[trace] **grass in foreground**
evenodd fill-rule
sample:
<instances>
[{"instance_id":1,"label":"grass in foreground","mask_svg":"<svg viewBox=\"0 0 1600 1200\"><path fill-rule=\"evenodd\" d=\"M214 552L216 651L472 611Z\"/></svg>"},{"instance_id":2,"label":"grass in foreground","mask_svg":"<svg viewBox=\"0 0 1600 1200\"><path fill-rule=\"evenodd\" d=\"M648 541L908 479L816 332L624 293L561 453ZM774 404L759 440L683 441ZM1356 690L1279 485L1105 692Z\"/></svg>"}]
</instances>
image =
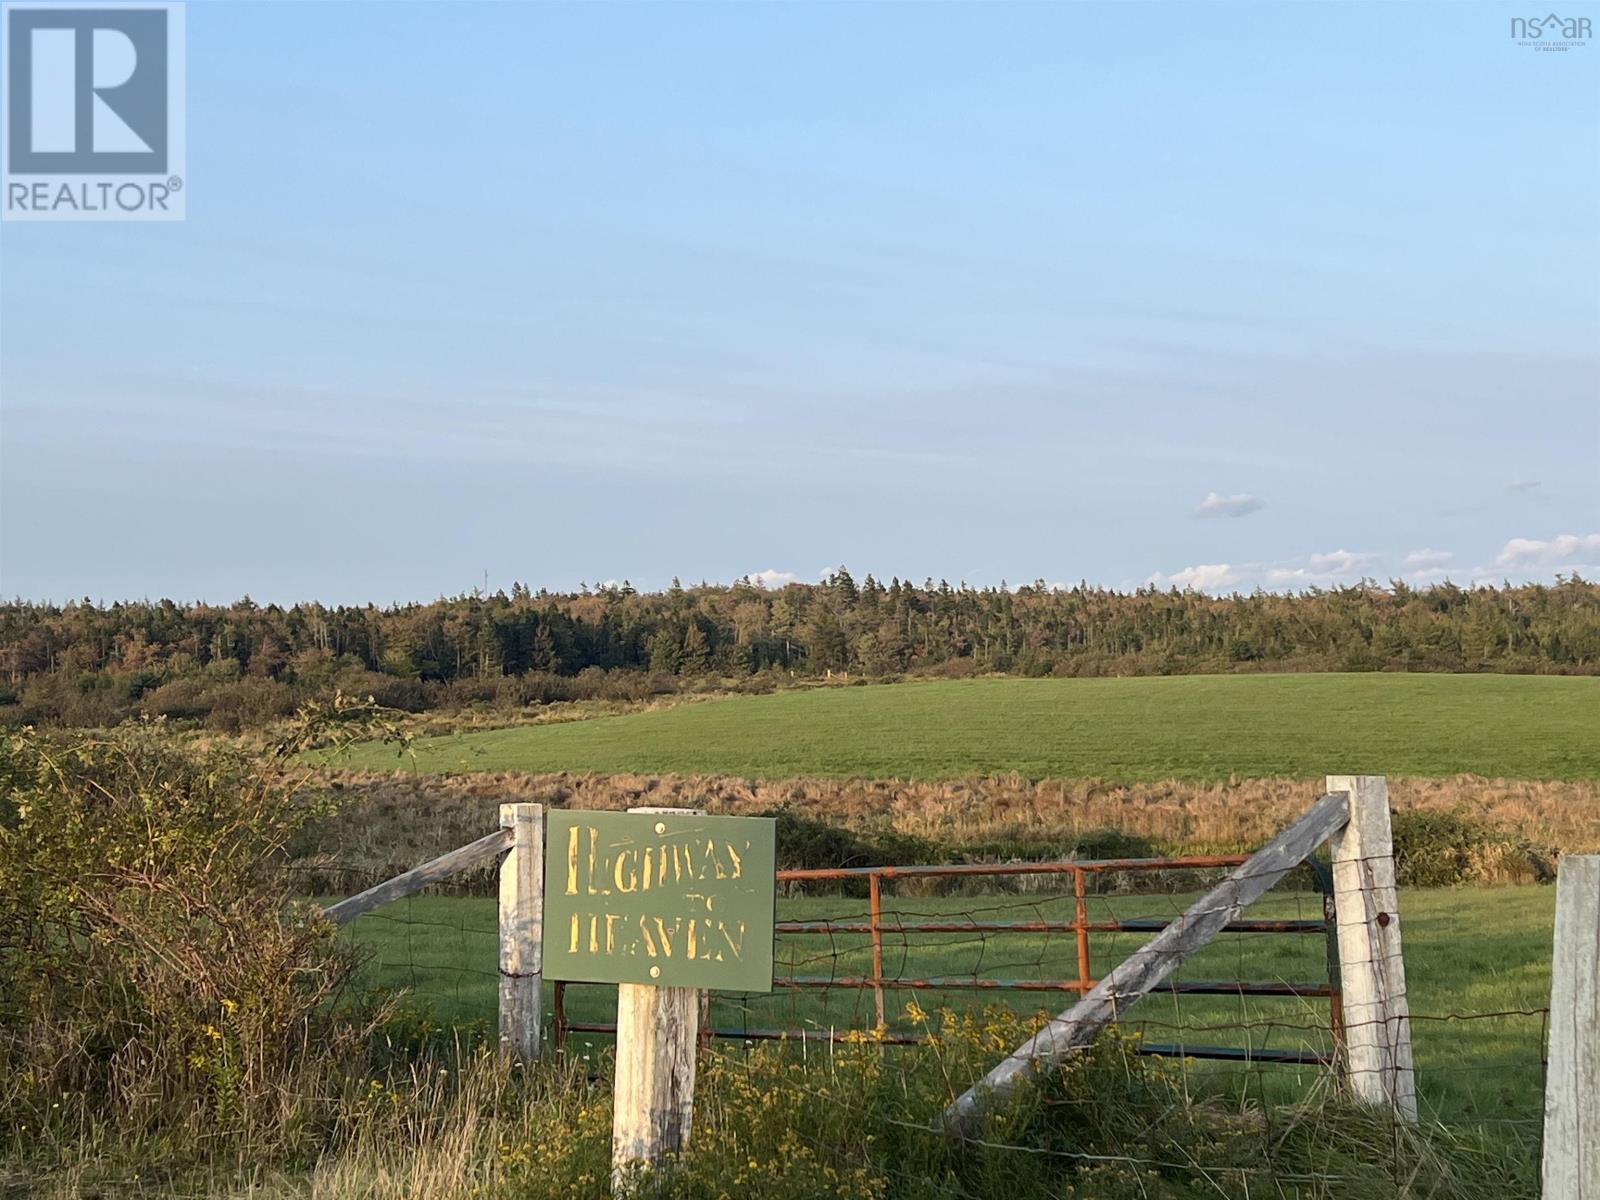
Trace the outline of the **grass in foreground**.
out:
<instances>
[{"instance_id":1,"label":"grass in foreground","mask_svg":"<svg viewBox=\"0 0 1600 1200\"><path fill-rule=\"evenodd\" d=\"M1404 891L1406 964L1420 1089L1426 1111L1441 1121L1537 1130L1542 1102L1543 1008L1548 1004L1552 888L1477 888ZM442 1022L491 1027L496 1012L495 900L475 897L418 897L356 921L348 935L371 950L367 979L378 986L407 989ZM1153 995L1132 1012L1125 1027L1153 1043L1206 1044L1290 1049L1327 1047L1328 1000ZM885 974L906 977L960 976L1038 980L1076 977L1075 945L1071 934L943 935L885 936ZM780 990L768 996L714 998L711 1024L726 1028L805 1028L821 1038L873 1025L871 990L849 988L821 992ZM1179 979L1325 980L1325 942L1315 935L1226 934L1183 966ZM885 920L967 916L980 920L1070 919L1070 898L1013 895L885 898ZM1316 1067L1246 1065L1195 1061L1184 1066L1184 1075L1209 1090L1278 1103L1297 1101L1319 1085ZM780 936L777 974L808 976L871 974L866 935ZM908 1028L907 1004L970 1011L1001 1001L1020 1014L1067 1007L1067 993L889 991L885 1013L893 1027ZM1175 915L1190 898L1167 895L1092 897L1089 918ZM866 917L864 900L819 897L780 900L779 919ZM565 995L568 1017L583 1023L614 1020L614 988L570 984ZM1274 892L1246 915L1318 918L1321 900L1308 892ZM1093 972L1101 974L1144 939L1130 934L1094 934L1091 940ZM605 1039L574 1034L572 1053L598 1055Z\"/></svg>"},{"instance_id":2,"label":"grass in foreground","mask_svg":"<svg viewBox=\"0 0 1600 1200\"><path fill-rule=\"evenodd\" d=\"M1600 679L1493 675L1299 674L1056 680L993 679L808 690L720 700L566 724L427 738L414 743L415 759L399 759L391 746L363 744L338 762L367 770L412 766L424 772L705 772L772 779L803 775L940 779L993 774L1137 781L1319 776L1331 771L1424 776L1468 774L1521 779L1567 779L1600 777Z\"/></svg>"},{"instance_id":3,"label":"grass in foreground","mask_svg":"<svg viewBox=\"0 0 1600 1200\"><path fill-rule=\"evenodd\" d=\"M935 1042L900 1053L862 1039L809 1047L707 1048L697 1071L694 1126L689 1151L667 1162L664 1175L627 1193L670 1200L1008 1200L1042 1195L1074 1200L1247 1200L1268 1195L1289 1200L1530 1200L1537 1195L1536 1143L1427 1126L1399 1127L1381 1110L1342 1106L1323 1093L1299 1105L1270 1107L1209 1092L1167 1062L1134 1056L1127 1041L1108 1037L990 1113L977 1141L957 1143L938 1129L938 1115L953 1096L951 1080L968 1078L1035 1027L1011 1014L993 1010L964 1019L929 1021ZM606 1200L615 1196L609 1185L612 1070L608 1055L512 1072L498 1070L486 1049L418 1066L345 1100L337 1147L301 1169L242 1165L239 1175L190 1176L141 1193L229 1194L269 1200ZM39 1196L103 1194L109 1163L97 1162Z\"/></svg>"}]
</instances>

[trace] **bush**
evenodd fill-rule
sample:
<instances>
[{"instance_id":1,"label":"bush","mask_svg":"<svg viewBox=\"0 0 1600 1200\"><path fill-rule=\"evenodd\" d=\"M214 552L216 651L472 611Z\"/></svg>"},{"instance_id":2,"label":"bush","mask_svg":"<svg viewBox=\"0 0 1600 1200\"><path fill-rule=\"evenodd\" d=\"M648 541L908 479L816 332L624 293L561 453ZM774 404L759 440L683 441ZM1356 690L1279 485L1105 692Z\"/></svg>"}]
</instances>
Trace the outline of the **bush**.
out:
<instances>
[{"instance_id":1,"label":"bush","mask_svg":"<svg viewBox=\"0 0 1600 1200\"><path fill-rule=\"evenodd\" d=\"M1397 883L1410 887L1453 886L1466 883L1522 882L1551 882L1555 876L1555 853L1519 835L1498 830L1464 813L1402 809L1391 814Z\"/></svg>"},{"instance_id":2,"label":"bush","mask_svg":"<svg viewBox=\"0 0 1600 1200\"><path fill-rule=\"evenodd\" d=\"M204 686L196 679L176 679L157 687L142 698L142 711L149 716L176 719L192 719L206 717L211 712L211 701L206 697Z\"/></svg>"},{"instance_id":3,"label":"bush","mask_svg":"<svg viewBox=\"0 0 1600 1200\"><path fill-rule=\"evenodd\" d=\"M918 863L939 863L952 861L951 851L927 839L893 831L882 831L871 835L832 825L784 807L756 815L775 818L776 861L778 870L847 868ZM840 881L814 881L794 890L852 895L866 895L868 882L860 878Z\"/></svg>"},{"instance_id":4,"label":"bush","mask_svg":"<svg viewBox=\"0 0 1600 1200\"><path fill-rule=\"evenodd\" d=\"M338 691L347 696L370 698L381 707L408 712L422 712L428 707L426 688L422 682L415 678L391 675L355 668L341 671L335 677L335 685Z\"/></svg>"},{"instance_id":5,"label":"bush","mask_svg":"<svg viewBox=\"0 0 1600 1200\"><path fill-rule=\"evenodd\" d=\"M1011 860L1044 861L1074 859L1114 859L1155 857L1169 852L1150 839L1113 829L1098 829L1068 836L1048 837L1011 837L963 846L964 856L973 861L1002 861Z\"/></svg>"},{"instance_id":6,"label":"bush","mask_svg":"<svg viewBox=\"0 0 1600 1200\"><path fill-rule=\"evenodd\" d=\"M80 726L87 727L112 725L128 715L128 705L93 677L82 677L67 673L56 673L33 678L23 687L15 718L19 724Z\"/></svg>"},{"instance_id":7,"label":"bush","mask_svg":"<svg viewBox=\"0 0 1600 1200\"><path fill-rule=\"evenodd\" d=\"M0 738L0 1125L15 1128L110 1128L188 1147L249 1137L291 1143L307 1131L322 1079L358 1054L365 1034L338 1011L355 965L335 944L333 926L297 896L281 852L290 838L319 809L273 761L263 766L228 748L189 754L152 725L127 727L103 736L48 736L29 731Z\"/></svg>"},{"instance_id":8,"label":"bush","mask_svg":"<svg viewBox=\"0 0 1600 1200\"><path fill-rule=\"evenodd\" d=\"M290 688L271 679L258 677L217 684L207 690L204 699L210 706L206 722L208 727L229 733L237 733L246 728L258 726L287 716L295 710L295 696Z\"/></svg>"},{"instance_id":9,"label":"bush","mask_svg":"<svg viewBox=\"0 0 1600 1200\"><path fill-rule=\"evenodd\" d=\"M756 815L775 819L777 869L826 869L950 861L950 852L929 840L912 835L889 831L869 835L825 823L787 808L780 808Z\"/></svg>"}]
</instances>

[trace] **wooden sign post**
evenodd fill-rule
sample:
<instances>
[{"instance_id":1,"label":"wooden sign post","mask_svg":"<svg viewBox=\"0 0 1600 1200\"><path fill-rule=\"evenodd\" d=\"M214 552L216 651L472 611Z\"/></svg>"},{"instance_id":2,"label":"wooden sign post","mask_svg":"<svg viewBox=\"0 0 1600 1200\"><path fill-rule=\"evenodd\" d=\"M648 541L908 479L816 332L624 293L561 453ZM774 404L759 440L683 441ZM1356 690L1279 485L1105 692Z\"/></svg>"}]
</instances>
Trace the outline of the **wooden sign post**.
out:
<instances>
[{"instance_id":1,"label":"wooden sign post","mask_svg":"<svg viewBox=\"0 0 1600 1200\"><path fill-rule=\"evenodd\" d=\"M689 1140L702 990L712 988L750 992L771 991L775 889L775 821L756 818L712 817L691 810L637 809L624 813L558 811L550 813L545 870L545 976L560 980L618 983L618 1005L613 1128L613 1192L624 1195L666 1156L686 1149Z\"/></svg>"}]
</instances>

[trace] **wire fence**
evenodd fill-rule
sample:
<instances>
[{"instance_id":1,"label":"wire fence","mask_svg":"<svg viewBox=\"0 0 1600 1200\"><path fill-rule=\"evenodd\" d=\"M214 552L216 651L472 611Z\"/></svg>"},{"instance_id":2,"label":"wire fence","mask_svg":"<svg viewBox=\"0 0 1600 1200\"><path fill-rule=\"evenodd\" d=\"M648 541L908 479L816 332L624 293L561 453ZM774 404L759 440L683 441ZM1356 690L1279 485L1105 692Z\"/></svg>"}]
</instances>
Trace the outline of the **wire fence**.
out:
<instances>
[{"instance_id":1,"label":"wire fence","mask_svg":"<svg viewBox=\"0 0 1600 1200\"><path fill-rule=\"evenodd\" d=\"M1244 860L1240 855L1205 859L780 872L774 990L767 995L713 994L703 1021L707 1054L740 1055L764 1040L796 1041L809 1053L864 1036L889 1048L923 1043L942 1020L997 1008L1027 1016L1059 1012L1167 925L1182 921L1198 894ZM1341 1064L1340 981L1331 919L1338 896L1326 867L1311 862L1264 895L1118 1022L1137 1052L1160 1058L1196 1092L1262 1110L1299 1103L1338 1083ZM1541 1123L1548 985L1538 971L1493 958L1503 936L1490 930L1453 929L1435 913L1413 928L1409 907L1440 897L1407 892L1406 968L1414 993L1419 979L1425 1004L1410 1003L1416 1084L1425 1118L1536 1137ZM460 883L400 900L359 918L346 934L366 958L362 978L374 988L403 991L429 1021L454 1030L493 1030L498 986L496 901L484 887ZM552 1038L560 1052L599 1056L615 1021L615 987L606 985L546 984ZM371 872L349 867L347 887L338 886L339 866L317 865L318 892L347 894L371 883Z\"/></svg>"},{"instance_id":2,"label":"wire fence","mask_svg":"<svg viewBox=\"0 0 1600 1200\"><path fill-rule=\"evenodd\" d=\"M1096 983L1094 963L1110 966L1183 915L1188 898L1150 888L1162 873L1182 872L1192 884L1245 861L1242 855L1205 858L1085 861L1060 863L862 868L778 872L780 909L773 994L713 999L710 1033L744 1039L793 1039L868 1029L881 1040L904 1044L922 1040L926 1030L905 1012L946 1005L1001 1004L1030 1011L1087 993ZM1269 997L1322 1002L1323 1034L1316 1046L1216 1045L1198 1040L1150 1045L1146 1052L1315 1064L1329 1061L1339 1009L1331 942L1330 875L1320 863L1305 870L1309 891L1299 891L1273 915L1239 918L1226 927L1238 940L1238 962L1212 951L1200 966L1164 986L1170 996L1215 997L1246 1003ZM568 988L557 984L557 1034L610 1032L606 1022L569 1016ZM1258 954L1251 945L1272 934L1316 938L1309 956L1279 946ZM796 895L797 888L837 890L850 882L867 884L866 900ZM1027 887L1027 894L985 892L1007 884ZM910 886L913 896L894 896L895 885Z\"/></svg>"}]
</instances>

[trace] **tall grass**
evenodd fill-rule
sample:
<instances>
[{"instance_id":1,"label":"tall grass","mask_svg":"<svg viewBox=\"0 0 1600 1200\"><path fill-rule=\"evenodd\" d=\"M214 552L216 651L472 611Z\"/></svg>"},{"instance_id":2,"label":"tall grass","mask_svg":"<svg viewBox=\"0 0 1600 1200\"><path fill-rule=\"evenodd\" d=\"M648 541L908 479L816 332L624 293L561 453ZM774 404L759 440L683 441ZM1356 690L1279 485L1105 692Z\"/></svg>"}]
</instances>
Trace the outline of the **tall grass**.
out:
<instances>
[{"instance_id":1,"label":"tall grass","mask_svg":"<svg viewBox=\"0 0 1600 1200\"><path fill-rule=\"evenodd\" d=\"M1139 785L1007 775L951 781L795 779L762 781L730 776L497 772L462 776L336 771L323 778L343 798L333 817L308 830L295 849L310 886L336 892L356 891L482 835L497 826L500 802L535 801L559 807L616 810L638 805L693 807L730 815L792 814L796 825L821 825L813 850L847 845L879 862L948 857L991 859L1253 851L1300 814L1319 792L1320 780L1246 779L1207 783L1168 780ZM1554 853L1600 851L1600 781L1511 781L1464 776L1447 779L1392 778L1389 782L1406 884L1537 882L1547 874ZM783 865L860 865L862 861L793 861ZM487 887L487 875L458 882L463 888Z\"/></svg>"},{"instance_id":2,"label":"tall grass","mask_svg":"<svg viewBox=\"0 0 1600 1200\"><path fill-rule=\"evenodd\" d=\"M931 1017L937 1040L914 1051L893 1050L864 1037L807 1047L769 1045L702 1057L690 1149L635 1185L635 1194L698 1200L807 1200L820 1196L864 1200L1013 1200L1041 1195L1121 1200L1157 1198L1290 1196L1316 1200L1379 1200L1426 1196L1444 1200L1513 1200L1538 1194L1529 1148L1458 1135L1439 1127L1399 1127L1382 1112L1343 1105L1327 1094L1271 1110L1196 1093L1170 1065L1133 1055L1127 1042L1107 1038L996 1112L976 1141L952 1142L938 1127L938 1115L956 1090L1033 1028L1010 1014ZM482 1049L367 1084L365 1092L347 1099L336 1142L305 1171L259 1170L240 1179L191 1179L208 1190L267 1200L301 1196L322 1200L443 1200L450 1197L599 1199L610 1195L611 1065L606 1057L507 1073Z\"/></svg>"}]
</instances>

